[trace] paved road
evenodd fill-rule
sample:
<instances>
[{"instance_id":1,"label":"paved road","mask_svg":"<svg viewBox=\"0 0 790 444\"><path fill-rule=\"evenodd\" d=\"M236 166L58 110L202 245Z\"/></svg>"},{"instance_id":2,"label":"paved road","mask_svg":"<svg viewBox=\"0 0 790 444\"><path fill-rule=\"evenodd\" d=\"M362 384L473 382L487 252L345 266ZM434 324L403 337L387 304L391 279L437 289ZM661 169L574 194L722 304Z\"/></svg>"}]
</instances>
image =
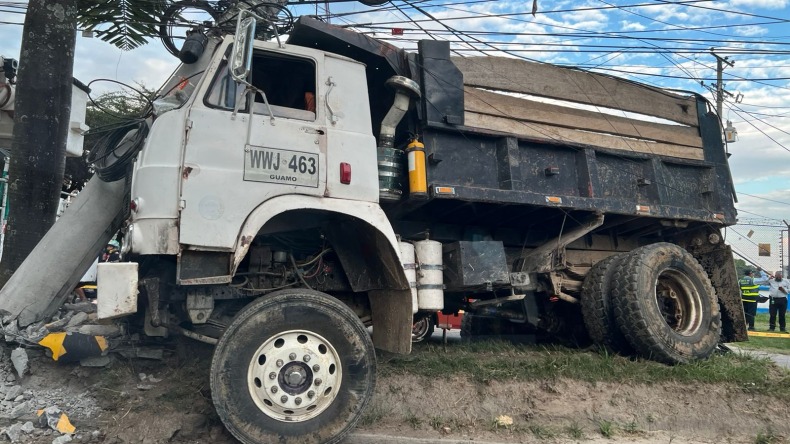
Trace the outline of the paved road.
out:
<instances>
[{"instance_id":1,"label":"paved road","mask_svg":"<svg viewBox=\"0 0 790 444\"><path fill-rule=\"evenodd\" d=\"M488 441L480 441L465 439L443 439L421 438L410 438L375 434L355 433L344 440L342 444L432 444L513 444Z\"/></svg>"},{"instance_id":2,"label":"paved road","mask_svg":"<svg viewBox=\"0 0 790 444\"><path fill-rule=\"evenodd\" d=\"M764 351L748 349L739 347L734 344L727 344L727 346L735 352L749 355L759 357L768 358L775 362L779 366L790 370L790 355L786 355L766 352Z\"/></svg>"}]
</instances>

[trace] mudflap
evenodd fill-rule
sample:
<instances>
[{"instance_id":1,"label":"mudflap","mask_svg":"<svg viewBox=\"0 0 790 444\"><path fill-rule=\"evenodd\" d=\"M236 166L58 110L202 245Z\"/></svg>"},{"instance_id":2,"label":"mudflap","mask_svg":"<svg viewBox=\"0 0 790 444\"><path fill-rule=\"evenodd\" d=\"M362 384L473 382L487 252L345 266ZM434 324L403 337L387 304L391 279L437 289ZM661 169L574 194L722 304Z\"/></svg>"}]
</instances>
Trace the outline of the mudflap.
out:
<instances>
[{"instance_id":1,"label":"mudflap","mask_svg":"<svg viewBox=\"0 0 790 444\"><path fill-rule=\"evenodd\" d=\"M720 342L741 342L748 341L747 329L735 265L731 248L722 242L705 251L691 251L694 256L700 263L706 271L716 292L721 309L722 323L722 333Z\"/></svg>"},{"instance_id":2,"label":"mudflap","mask_svg":"<svg viewBox=\"0 0 790 444\"><path fill-rule=\"evenodd\" d=\"M373 341L375 348L398 354L410 354L412 343L411 339L413 315L410 290L405 290L372 290L368 292L373 318Z\"/></svg>"}]
</instances>

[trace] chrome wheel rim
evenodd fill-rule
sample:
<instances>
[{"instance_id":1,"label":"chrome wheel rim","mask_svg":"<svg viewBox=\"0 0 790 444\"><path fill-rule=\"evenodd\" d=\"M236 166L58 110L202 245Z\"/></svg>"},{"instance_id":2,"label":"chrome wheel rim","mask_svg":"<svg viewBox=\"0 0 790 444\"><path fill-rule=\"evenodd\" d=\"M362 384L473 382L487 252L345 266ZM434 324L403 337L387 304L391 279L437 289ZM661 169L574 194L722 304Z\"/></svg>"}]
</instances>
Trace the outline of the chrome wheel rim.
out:
<instances>
[{"instance_id":1,"label":"chrome wheel rim","mask_svg":"<svg viewBox=\"0 0 790 444\"><path fill-rule=\"evenodd\" d=\"M428 317L425 317L413 323L412 334L412 340L416 340L423 339L427 334L430 325L430 321Z\"/></svg>"},{"instance_id":2,"label":"chrome wheel rim","mask_svg":"<svg viewBox=\"0 0 790 444\"><path fill-rule=\"evenodd\" d=\"M340 388L342 377L342 368L337 350L324 338L313 332L305 330L291 330L274 335L261 345L251 359L248 372L248 386L251 397L260 410L269 417L285 422L299 422L308 420L317 416L332 404Z\"/></svg>"}]
</instances>

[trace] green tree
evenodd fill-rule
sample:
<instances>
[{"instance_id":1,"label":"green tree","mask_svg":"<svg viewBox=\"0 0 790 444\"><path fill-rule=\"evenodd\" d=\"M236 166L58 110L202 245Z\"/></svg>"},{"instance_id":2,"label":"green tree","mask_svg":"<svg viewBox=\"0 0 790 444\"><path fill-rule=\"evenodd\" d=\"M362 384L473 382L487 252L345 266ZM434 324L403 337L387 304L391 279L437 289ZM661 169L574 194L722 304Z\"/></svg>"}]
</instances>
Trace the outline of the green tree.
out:
<instances>
[{"instance_id":1,"label":"green tree","mask_svg":"<svg viewBox=\"0 0 790 444\"><path fill-rule=\"evenodd\" d=\"M748 264L742 259L737 259L736 257L735 262L736 271L738 277L744 276L746 271L751 271L755 272L756 268L753 266Z\"/></svg>"},{"instance_id":2,"label":"green tree","mask_svg":"<svg viewBox=\"0 0 790 444\"><path fill-rule=\"evenodd\" d=\"M91 150L116 125L141 116L149 102L145 99L152 100L157 91L146 88L143 84L138 84L137 88L143 95L133 91L112 91L100 95L88 103L86 113L86 125L91 128L85 135L84 144L85 150ZM71 180L71 187L66 191L80 190L93 175L93 171L82 157L68 157L66 161L65 176Z\"/></svg>"}]
</instances>

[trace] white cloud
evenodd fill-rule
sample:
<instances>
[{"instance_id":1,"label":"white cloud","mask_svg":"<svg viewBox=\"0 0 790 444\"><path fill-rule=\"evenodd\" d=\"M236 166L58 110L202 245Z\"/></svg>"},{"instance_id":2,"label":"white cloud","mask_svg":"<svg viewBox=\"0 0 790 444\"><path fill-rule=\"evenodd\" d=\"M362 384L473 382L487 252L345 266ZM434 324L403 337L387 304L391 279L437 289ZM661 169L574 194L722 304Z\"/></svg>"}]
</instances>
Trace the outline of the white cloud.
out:
<instances>
[{"instance_id":1,"label":"white cloud","mask_svg":"<svg viewBox=\"0 0 790 444\"><path fill-rule=\"evenodd\" d=\"M646 29L647 29L647 27L641 23L637 22L632 22L624 20L620 22L620 29L624 31L642 31Z\"/></svg>"},{"instance_id":2,"label":"white cloud","mask_svg":"<svg viewBox=\"0 0 790 444\"><path fill-rule=\"evenodd\" d=\"M785 8L788 4L788 0L732 0L728 3L735 7L748 8L780 9Z\"/></svg>"},{"instance_id":3,"label":"white cloud","mask_svg":"<svg viewBox=\"0 0 790 444\"><path fill-rule=\"evenodd\" d=\"M763 35L767 35L770 31L766 28L761 26L745 26L741 27L737 27L732 30L738 35L750 37Z\"/></svg>"}]
</instances>

